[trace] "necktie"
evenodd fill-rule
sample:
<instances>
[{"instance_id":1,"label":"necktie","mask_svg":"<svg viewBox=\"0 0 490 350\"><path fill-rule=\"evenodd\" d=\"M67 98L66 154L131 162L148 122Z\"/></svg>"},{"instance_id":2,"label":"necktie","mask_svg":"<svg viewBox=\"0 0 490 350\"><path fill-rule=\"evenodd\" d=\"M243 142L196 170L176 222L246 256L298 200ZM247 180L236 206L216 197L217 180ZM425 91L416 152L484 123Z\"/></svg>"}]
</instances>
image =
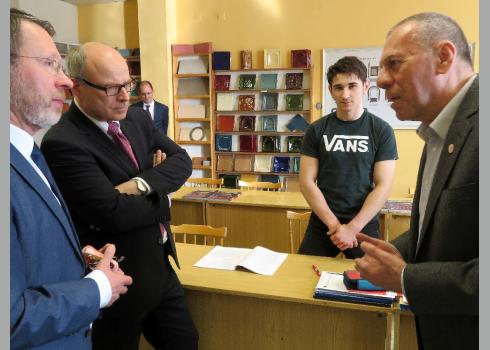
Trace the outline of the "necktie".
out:
<instances>
[{"instance_id":1,"label":"necktie","mask_svg":"<svg viewBox=\"0 0 490 350\"><path fill-rule=\"evenodd\" d=\"M114 141L120 146L123 151L131 161L135 167L135 168L139 170L139 166L134 154L130 143L126 136L122 133L119 127L119 124L113 121L109 123L108 134L112 136Z\"/></svg>"},{"instance_id":2,"label":"necktie","mask_svg":"<svg viewBox=\"0 0 490 350\"><path fill-rule=\"evenodd\" d=\"M47 179L49 184L51 188L51 192L58 198L58 203L61 196L54 179L44 157L42 153L35 143L31 154L31 158Z\"/></svg>"},{"instance_id":3,"label":"necktie","mask_svg":"<svg viewBox=\"0 0 490 350\"><path fill-rule=\"evenodd\" d=\"M150 105L146 105L145 103L145 109L150 115L151 119L153 119L153 115L152 117L150 110Z\"/></svg>"}]
</instances>

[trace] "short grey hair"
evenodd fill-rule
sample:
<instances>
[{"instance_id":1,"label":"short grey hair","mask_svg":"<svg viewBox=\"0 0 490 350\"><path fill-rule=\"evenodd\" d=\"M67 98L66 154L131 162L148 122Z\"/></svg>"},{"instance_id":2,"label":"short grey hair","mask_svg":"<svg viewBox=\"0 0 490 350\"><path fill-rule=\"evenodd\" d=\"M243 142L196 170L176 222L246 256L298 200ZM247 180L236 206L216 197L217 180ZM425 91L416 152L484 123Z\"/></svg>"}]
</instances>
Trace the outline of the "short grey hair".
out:
<instances>
[{"instance_id":1,"label":"short grey hair","mask_svg":"<svg viewBox=\"0 0 490 350\"><path fill-rule=\"evenodd\" d=\"M69 77L73 79L78 79L82 78L85 67L86 61L86 55L84 51L83 46L78 47L74 48L69 51L66 57L66 61L68 73Z\"/></svg>"},{"instance_id":2,"label":"short grey hair","mask_svg":"<svg viewBox=\"0 0 490 350\"><path fill-rule=\"evenodd\" d=\"M426 48L430 48L436 43L442 40L448 40L452 42L457 49L457 55L471 65L471 58L468 41L463 31L456 21L450 17L441 13L429 12L424 12L407 17L398 23L388 32L387 36L389 36L394 30L403 25L412 22L416 24L413 35L413 39Z\"/></svg>"}]
</instances>

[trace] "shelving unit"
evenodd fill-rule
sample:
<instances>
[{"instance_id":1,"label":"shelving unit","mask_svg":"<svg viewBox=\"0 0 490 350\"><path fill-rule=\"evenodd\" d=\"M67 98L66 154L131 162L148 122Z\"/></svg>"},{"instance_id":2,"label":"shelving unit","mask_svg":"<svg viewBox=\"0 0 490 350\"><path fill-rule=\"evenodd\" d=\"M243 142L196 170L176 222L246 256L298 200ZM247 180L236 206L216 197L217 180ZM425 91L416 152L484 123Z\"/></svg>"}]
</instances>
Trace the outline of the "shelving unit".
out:
<instances>
[{"instance_id":1,"label":"shelving unit","mask_svg":"<svg viewBox=\"0 0 490 350\"><path fill-rule=\"evenodd\" d=\"M192 177L215 177L215 155L212 148L214 144L214 125L211 116L213 111L211 70L212 64L211 53L196 53L185 55L173 55L173 101L175 142L183 147L193 159L193 170ZM204 162L199 161L204 158Z\"/></svg>"},{"instance_id":2,"label":"shelving unit","mask_svg":"<svg viewBox=\"0 0 490 350\"><path fill-rule=\"evenodd\" d=\"M137 82L135 90L131 93L130 98L130 104L134 103L140 100L139 93L138 94L139 87L139 83L141 80L141 70L140 57L138 56L129 56L125 57L128 65L130 76L133 79Z\"/></svg>"},{"instance_id":3,"label":"shelving unit","mask_svg":"<svg viewBox=\"0 0 490 350\"><path fill-rule=\"evenodd\" d=\"M299 150L288 151L288 136L303 137L305 132L292 131L285 127L295 115L300 114L309 124L311 120L311 112L313 108L313 103L311 94L313 72L311 68L288 68L266 69L236 70L218 70L213 72L213 88L215 88L213 100L216 109L213 114L214 133L216 142L221 142L221 135L231 135L231 151L220 150L221 146L213 143L213 148L216 158L216 175L224 174L237 175L275 175L290 179L298 176L299 155ZM255 166L255 161L258 156L271 156L270 171L256 171ZM240 144L240 138L245 135L251 135L256 138L256 150L242 150ZM263 151L262 146L265 137L271 136L280 139L280 146L273 151ZM274 171L274 157L289 157L289 170ZM240 97L245 95L253 96L255 103L253 110L240 110ZM251 156L251 169L237 170L236 158L244 159L244 156ZM230 118L234 117L233 130L220 131L220 118ZM251 116L254 120L253 130L240 130L240 124L244 116ZM286 74L291 79L291 73L302 74L302 81L301 86L288 80L289 87L294 86L294 88L286 89ZM268 127L263 131L264 116L276 116L275 130ZM302 108L295 108L291 102L292 98L286 95L302 95ZM270 77L262 75L276 75L276 84L271 87L270 82L262 89L262 79L270 81ZM228 79L220 77L220 75L230 76L228 90L223 90L222 83ZM252 84L246 79L255 74L255 83ZM221 161L223 156L227 157L226 161ZM295 166L293 170L293 158L297 158L294 162ZM230 106L233 108L220 108L224 106ZM272 95L272 105L269 104ZM246 88L254 85L250 90Z\"/></svg>"}]
</instances>

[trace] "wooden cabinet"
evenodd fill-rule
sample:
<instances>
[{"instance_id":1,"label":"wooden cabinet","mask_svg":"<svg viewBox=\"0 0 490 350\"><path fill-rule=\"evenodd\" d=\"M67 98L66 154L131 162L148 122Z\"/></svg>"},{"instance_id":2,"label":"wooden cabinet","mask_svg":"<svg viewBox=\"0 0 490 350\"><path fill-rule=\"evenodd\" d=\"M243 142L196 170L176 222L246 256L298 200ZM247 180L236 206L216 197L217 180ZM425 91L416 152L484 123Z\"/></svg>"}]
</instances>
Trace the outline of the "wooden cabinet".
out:
<instances>
[{"instance_id":1,"label":"wooden cabinet","mask_svg":"<svg viewBox=\"0 0 490 350\"><path fill-rule=\"evenodd\" d=\"M213 115L214 123L215 142L213 149L216 156L216 174L232 174L257 176L260 181L259 175L279 175L281 179L297 177L299 169L299 150L304 132L290 127L289 123L294 119L300 123L311 122L312 100L312 68L276 68L278 69L225 70L213 71L214 103L216 107Z\"/></svg>"},{"instance_id":2,"label":"wooden cabinet","mask_svg":"<svg viewBox=\"0 0 490 350\"><path fill-rule=\"evenodd\" d=\"M175 131L174 136L175 142L185 148L189 155L193 160L193 170L192 177L215 177L214 153L212 147L214 140L212 112L213 108L211 78L211 54L207 53L179 55L173 55L173 100L174 122Z\"/></svg>"}]
</instances>

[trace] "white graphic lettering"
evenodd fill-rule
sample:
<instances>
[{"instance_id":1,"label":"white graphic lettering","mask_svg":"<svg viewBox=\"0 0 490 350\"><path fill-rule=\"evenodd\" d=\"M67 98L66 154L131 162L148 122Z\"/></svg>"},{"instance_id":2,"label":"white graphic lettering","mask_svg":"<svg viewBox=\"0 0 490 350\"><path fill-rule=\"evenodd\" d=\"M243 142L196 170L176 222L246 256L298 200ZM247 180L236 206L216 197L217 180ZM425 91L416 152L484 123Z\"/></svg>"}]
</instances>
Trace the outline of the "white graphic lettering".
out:
<instances>
[{"instance_id":1,"label":"white graphic lettering","mask_svg":"<svg viewBox=\"0 0 490 350\"><path fill-rule=\"evenodd\" d=\"M338 151L341 152L360 152L365 153L369 151L368 143L369 138L368 136L354 135L334 135L330 142L327 135L323 135L325 146L327 152L333 151L334 152Z\"/></svg>"}]
</instances>

